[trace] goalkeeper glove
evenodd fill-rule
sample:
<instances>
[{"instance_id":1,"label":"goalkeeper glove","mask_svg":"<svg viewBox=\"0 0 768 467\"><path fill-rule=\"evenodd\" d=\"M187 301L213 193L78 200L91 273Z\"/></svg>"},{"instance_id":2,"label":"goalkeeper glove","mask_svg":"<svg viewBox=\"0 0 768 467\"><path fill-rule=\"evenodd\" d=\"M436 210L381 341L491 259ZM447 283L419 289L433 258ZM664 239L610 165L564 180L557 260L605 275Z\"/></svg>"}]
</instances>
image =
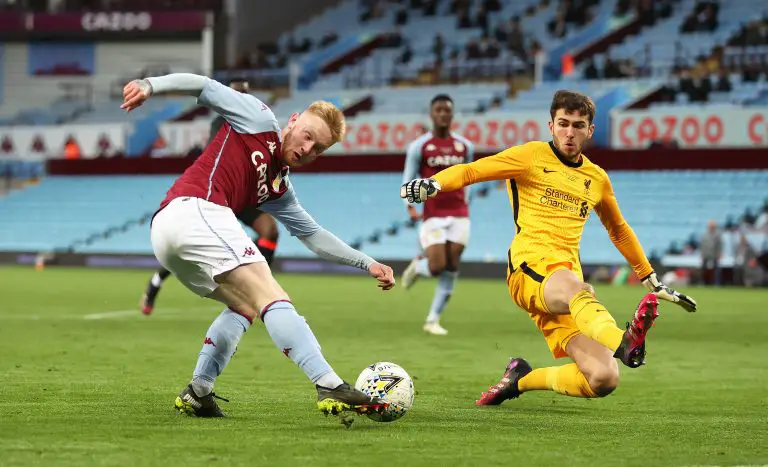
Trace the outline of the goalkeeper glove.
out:
<instances>
[{"instance_id":1,"label":"goalkeeper glove","mask_svg":"<svg viewBox=\"0 0 768 467\"><path fill-rule=\"evenodd\" d=\"M642 283L659 298L665 300L678 304L688 312L695 312L697 307L696 301L692 298L676 291L663 284L659 281L655 272L653 272L642 281Z\"/></svg>"},{"instance_id":2,"label":"goalkeeper glove","mask_svg":"<svg viewBox=\"0 0 768 467\"><path fill-rule=\"evenodd\" d=\"M430 178L426 179L416 179L406 183L401 186L400 195L401 198L405 198L410 203L420 203L425 202L427 198L436 196L441 188L438 182Z\"/></svg>"}]
</instances>

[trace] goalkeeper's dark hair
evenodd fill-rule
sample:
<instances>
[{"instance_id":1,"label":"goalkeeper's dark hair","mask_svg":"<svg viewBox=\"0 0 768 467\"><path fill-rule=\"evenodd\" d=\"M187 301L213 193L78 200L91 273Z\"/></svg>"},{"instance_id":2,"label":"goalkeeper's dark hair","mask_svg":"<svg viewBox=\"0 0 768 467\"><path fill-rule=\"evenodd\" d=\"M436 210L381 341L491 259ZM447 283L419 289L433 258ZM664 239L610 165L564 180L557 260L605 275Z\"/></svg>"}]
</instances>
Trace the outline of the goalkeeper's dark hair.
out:
<instances>
[{"instance_id":1,"label":"goalkeeper's dark hair","mask_svg":"<svg viewBox=\"0 0 768 467\"><path fill-rule=\"evenodd\" d=\"M243 83L247 83L249 82L248 78L241 76L234 76L236 77L229 78L227 84L232 85L232 84Z\"/></svg>"},{"instance_id":2,"label":"goalkeeper's dark hair","mask_svg":"<svg viewBox=\"0 0 768 467\"><path fill-rule=\"evenodd\" d=\"M452 104L454 103L451 97L447 94L439 94L435 96L434 96L431 101L430 103L430 107L434 105L435 103L445 101L449 102Z\"/></svg>"},{"instance_id":3,"label":"goalkeeper's dark hair","mask_svg":"<svg viewBox=\"0 0 768 467\"><path fill-rule=\"evenodd\" d=\"M563 109L568 113L578 112L582 115L587 117L589 124L593 122L596 112L596 106L589 96L577 92L566 90L558 90L553 97L550 109L550 115L553 121L558 110Z\"/></svg>"}]
</instances>

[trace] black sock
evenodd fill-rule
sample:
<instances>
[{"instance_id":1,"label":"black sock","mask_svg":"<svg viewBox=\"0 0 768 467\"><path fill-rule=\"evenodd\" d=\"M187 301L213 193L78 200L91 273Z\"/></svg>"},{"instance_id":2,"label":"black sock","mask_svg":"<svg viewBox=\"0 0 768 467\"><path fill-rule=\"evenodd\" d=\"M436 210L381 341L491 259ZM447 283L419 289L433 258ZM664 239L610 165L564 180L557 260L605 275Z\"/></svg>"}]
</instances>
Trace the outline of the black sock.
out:
<instances>
[{"instance_id":1,"label":"black sock","mask_svg":"<svg viewBox=\"0 0 768 467\"><path fill-rule=\"evenodd\" d=\"M264 238L258 238L255 243L256 243L257 247L266 260L268 265L271 265L273 261L275 252L277 246L277 242Z\"/></svg>"}]
</instances>

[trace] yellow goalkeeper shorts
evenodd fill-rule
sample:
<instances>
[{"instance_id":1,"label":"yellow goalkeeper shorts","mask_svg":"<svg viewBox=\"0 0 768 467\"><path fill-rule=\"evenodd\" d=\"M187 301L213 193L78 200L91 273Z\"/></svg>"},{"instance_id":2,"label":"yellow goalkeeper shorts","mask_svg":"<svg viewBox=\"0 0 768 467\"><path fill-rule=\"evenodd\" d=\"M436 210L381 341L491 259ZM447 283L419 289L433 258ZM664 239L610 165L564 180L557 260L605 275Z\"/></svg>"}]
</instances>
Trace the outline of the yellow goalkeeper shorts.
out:
<instances>
[{"instance_id":1,"label":"yellow goalkeeper shorts","mask_svg":"<svg viewBox=\"0 0 768 467\"><path fill-rule=\"evenodd\" d=\"M553 314L549 312L544 300L544 287L547 281L556 270L563 269L573 270L572 264L568 262L545 261L535 265L529 265L524 261L515 271L508 271L507 281L508 287L512 300L527 313L541 332L554 358L560 358L568 356L565 350L568 343L579 331L574 321L570 315ZM580 276L580 272L574 271Z\"/></svg>"}]
</instances>

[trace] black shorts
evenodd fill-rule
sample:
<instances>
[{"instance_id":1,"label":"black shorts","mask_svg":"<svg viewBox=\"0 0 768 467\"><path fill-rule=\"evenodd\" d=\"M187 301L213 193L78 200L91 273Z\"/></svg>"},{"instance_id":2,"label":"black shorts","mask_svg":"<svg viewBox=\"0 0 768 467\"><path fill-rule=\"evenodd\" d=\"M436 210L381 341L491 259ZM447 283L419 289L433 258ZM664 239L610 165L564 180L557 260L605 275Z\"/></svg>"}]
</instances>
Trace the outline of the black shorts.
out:
<instances>
[{"instance_id":1,"label":"black shorts","mask_svg":"<svg viewBox=\"0 0 768 467\"><path fill-rule=\"evenodd\" d=\"M250 227L264 212L258 208L249 206L242 210L237 216L238 219L245 224Z\"/></svg>"}]
</instances>

